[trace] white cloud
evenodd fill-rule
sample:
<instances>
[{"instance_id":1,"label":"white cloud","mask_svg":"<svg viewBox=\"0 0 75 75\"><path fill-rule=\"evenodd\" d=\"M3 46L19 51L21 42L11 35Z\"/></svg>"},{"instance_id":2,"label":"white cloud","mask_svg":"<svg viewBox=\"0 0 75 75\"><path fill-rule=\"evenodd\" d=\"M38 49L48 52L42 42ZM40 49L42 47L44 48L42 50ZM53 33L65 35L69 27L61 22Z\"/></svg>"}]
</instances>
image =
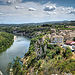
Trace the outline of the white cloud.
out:
<instances>
[{"instance_id":1,"label":"white cloud","mask_svg":"<svg viewBox=\"0 0 75 75\"><path fill-rule=\"evenodd\" d=\"M35 11L37 9L33 8L30 8L27 10L31 11Z\"/></svg>"},{"instance_id":2,"label":"white cloud","mask_svg":"<svg viewBox=\"0 0 75 75\"><path fill-rule=\"evenodd\" d=\"M7 6L9 5L7 5L3 6L5 5L0 5L0 12L5 13L2 15L1 13L0 17L0 21L7 22L5 21L14 22L36 22L49 21L62 20L66 19L67 20L75 20L75 15L73 15L75 11L74 12L75 8L71 7L58 6L54 4L50 3L43 4L32 2L26 2L24 3L20 3ZM30 11L34 11L35 12L30 12ZM17 9L19 10L16 10Z\"/></svg>"},{"instance_id":3,"label":"white cloud","mask_svg":"<svg viewBox=\"0 0 75 75\"><path fill-rule=\"evenodd\" d=\"M6 2L9 4L11 4L11 1L9 0Z\"/></svg>"},{"instance_id":4,"label":"white cloud","mask_svg":"<svg viewBox=\"0 0 75 75\"><path fill-rule=\"evenodd\" d=\"M24 7L19 6L15 6L16 9L24 9Z\"/></svg>"},{"instance_id":5,"label":"white cloud","mask_svg":"<svg viewBox=\"0 0 75 75\"><path fill-rule=\"evenodd\" d=\"M20 3L23 1L21 0L0 0L2 2L5 4L9 4Z\"/></svg>"},{"instance_id":6,"label":"white cloud","mask_svg":"<svg viewBox=\"0 0 75 75\"><path fill-rule=\"evenodd\" d=\"M56 9L56 6L45 6L44 11L52 11Z\"/></svg>"},{"instance_id":7,"label":"white cloud","mask_svg":"<svg viewBox=\"0 0 75 75\"><path fill-rule=\"evenodd\" d=\"M75 9L72 8L74 7L64 7L64 11L67 15L68 14Z\"/></svg>"},{"instance_id":8,"label":"white cloud","mask_svg":"<svg viewBox=\"0 0 75 75\"><path fill-rule=\"evenodd\" d=\"M54 11L55 12L47 12L48 15L54 15L58 14Z\"/></svg>"},{"instance_id":9,"label":"white cloud","mask_svg":"<svg viewBox=\"0 0 75 75\"><path fill-rule=\"evenodd\" d=\"M0 13L0 15L3 15L3 13Z\"/></svg>"},{"instance_id":10,"label":"white cloud","mask_svg":"<svg viewBox=\"0 0 75 75\"><path fill-rule=\"evenodd\" d=\"M74 14L75 16L75 9L74 11L72 11L68 14Z\"/></svg>"}]
</instances>

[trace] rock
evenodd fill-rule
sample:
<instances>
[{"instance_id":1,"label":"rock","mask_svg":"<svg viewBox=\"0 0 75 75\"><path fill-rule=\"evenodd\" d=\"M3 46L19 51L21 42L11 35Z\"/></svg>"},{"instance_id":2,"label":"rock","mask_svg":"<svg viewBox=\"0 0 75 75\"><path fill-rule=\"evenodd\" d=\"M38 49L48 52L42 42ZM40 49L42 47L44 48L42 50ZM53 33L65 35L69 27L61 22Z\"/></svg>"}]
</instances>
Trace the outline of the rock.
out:
<instances>
[{"instance_id":1,"label":"rock","mask_svg":"<svg viewBox=\"0 0 75 75\"><path fill-rule=\"evenodd\" d=\"M11 68L10 71L11 72L14 70Z\"/></svg>"},{"instance_id":2,"label":"rock","mask_svg":"<svg viewBox=\"0 0 75 75\"><path fill-rule=\"evenodd\" d=\"M9 74L9 75L13 75L13 69L11 67Z\"/></svg>"},{"instance_id":3,"label":"rock","mask_svg":"<svg viewBox=\"0 0 75 75\"><path fill-rule=\"evenodd\" d=\"M0 75L4 75L3 74L0 70Z\"/></svg>"},{"instance_id":4,"label":"rock","mask_svg":"<svg viewBox=\"0 0 75 75\"><path fill-rule=\"evenodd\" d=\"M24 60L24 58L21 58L20 61L23 62Z\"/></svg>"}]
</instances>

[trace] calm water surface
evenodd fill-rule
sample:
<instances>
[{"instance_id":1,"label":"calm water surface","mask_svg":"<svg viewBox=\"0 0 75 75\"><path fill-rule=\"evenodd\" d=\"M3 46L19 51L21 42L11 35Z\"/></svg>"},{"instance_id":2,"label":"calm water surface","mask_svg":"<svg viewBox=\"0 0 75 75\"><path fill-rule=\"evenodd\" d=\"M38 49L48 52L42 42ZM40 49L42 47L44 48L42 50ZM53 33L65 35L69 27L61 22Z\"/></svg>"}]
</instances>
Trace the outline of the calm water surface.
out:
<instances>
[{"instance_id":1,"label":"calm water surface","mask_svg":"<svg viewBox=\"0 0 75 75\"><path fill-rule=\"evenodd\" d=\"M17 57L15 56L23 57L26 52L28 51L30 43L30 39L26 38L22 36L16 36L16 38L15 38L13 43L10 48L9 48L4 52L0 53L0 70L4 73L2 74L7 75L6 71L8 63L13 61L13 58Z\"/></svg>"}]
</instances>

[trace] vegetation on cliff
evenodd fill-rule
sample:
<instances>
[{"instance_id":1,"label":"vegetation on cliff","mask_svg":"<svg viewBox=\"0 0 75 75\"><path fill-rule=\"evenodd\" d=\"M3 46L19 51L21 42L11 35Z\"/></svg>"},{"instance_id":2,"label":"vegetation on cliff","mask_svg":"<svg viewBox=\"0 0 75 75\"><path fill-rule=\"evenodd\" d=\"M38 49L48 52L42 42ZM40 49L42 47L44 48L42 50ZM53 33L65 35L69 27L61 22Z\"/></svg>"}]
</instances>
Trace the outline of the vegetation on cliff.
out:
<instances>
[{"instance_id":1,"label":"vegetation on cliff","mask_svg":"<svg viewBox=\"0 0 75 75\"><path fill-rule=\"evenodd\" d=\"M50 43L49 39L45 38L44 42L42 44L42 38L45 36L42 34L32 39L31 42L29 50L25 55L22 62L24 63L22 64L20 59L18 59L18 58L14 60L14 63L10 66L14 69L13 70L14 75L25 75L29 74L36 75L36 74L41 75L47 75L56 74L61 75L59 74L64 75L65 73L69 73L74 75L75 73L75 66L74 68L75 64L75 60L70 57L72 57L72 53L70 49L70 48L67 47L66 49L59 47L61 46L55 45L50 44ZM39 54L37 53L40 52ZM46 49L45 47L46 45Z\"/></svg>"}]
</instances>

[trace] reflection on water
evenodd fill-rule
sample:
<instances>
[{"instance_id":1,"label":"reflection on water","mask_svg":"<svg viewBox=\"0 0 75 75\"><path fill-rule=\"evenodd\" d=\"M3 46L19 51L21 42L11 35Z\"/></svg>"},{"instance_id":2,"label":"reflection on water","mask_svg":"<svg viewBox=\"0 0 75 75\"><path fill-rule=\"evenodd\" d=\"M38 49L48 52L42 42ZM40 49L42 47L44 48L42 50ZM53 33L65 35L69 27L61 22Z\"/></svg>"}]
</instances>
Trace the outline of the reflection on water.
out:
<instances>
[{"instance_id":1,"label":"reflection on water","mask_svg":"<svg viewBox=\"0 0 75 75\"><path fill-rule=\"evenodd\" d=\"M13 61L13 58L17 57L15 56L23 57L24 55L28 50L30 43L30 39L20 36L18 36L16 37L15 35L14 42L11 47L6 50L5 52L1 53L0 54L0 70L5 74L3 75L7 75L6 72L6 70L8 63Z\"/></svg>"}]
</instances>

